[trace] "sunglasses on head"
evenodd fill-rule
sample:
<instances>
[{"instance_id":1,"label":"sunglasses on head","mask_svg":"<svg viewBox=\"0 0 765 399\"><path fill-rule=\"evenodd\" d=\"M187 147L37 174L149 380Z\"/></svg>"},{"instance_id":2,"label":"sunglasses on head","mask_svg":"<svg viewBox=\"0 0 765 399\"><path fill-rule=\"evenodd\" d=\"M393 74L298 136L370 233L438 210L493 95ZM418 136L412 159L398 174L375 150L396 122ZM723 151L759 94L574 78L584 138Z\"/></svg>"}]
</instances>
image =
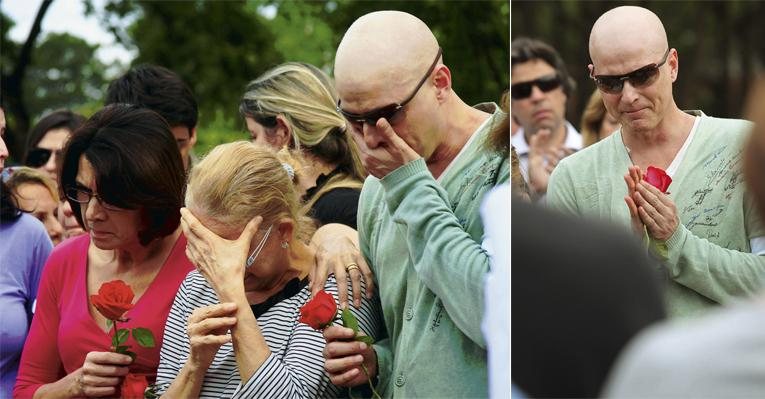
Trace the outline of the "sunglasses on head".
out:
<instances>
[{"instance_id":1,"label":"sunglasses on head","mask_svg":"<svg viewBox=\"0 0 765 399\"><path fill-rule=\"evenodd\" d=\"M341 101L338 99L336 110L343 115L350 123L360 125L366 124L375 125L380 118L385 118L389 123L393 123L396 117L399 113L415 96L431 74L435 68L442 54L442 49L439 47L436 57L426 73L415 88L411 95L400 103L393 103L365 113L357 114L346 111L341 108Z\"/></svg>"},{"instance_id":2,"label":"sunglasses on head","mask_svg":"<svg viewBox=\"0 0 765 399\"><path fill-rule=\"evenodd\" d=\"M534 80L511 85L511 95L512 99L519 100L530 97L534 86L538 87L542 91L546 93L556 89L561 86L562 82L560 78L557 74L544 76Z\"/></svg>"},{"instance_id":3,"label":"sunglasses on head","mask_svg":"<svg viewBox=\"0 0 765 399\"><path fill-rule=\"evenodd\" d=\"M668 48L660 62L655 64L650 64L623 75L591 75L591 78L595 81L597 88L606 93L613 94L617 94L621 93L625 81L629 81L632 86L638 88L648 86L655 82L659 74L659 68L665 64L668 58L670 48Z\"/></svg>"},{"instance_id":4,"label":"sunglasses on head","mask_svg":"<svg viewBox=\"0 0 765 399\"><path fill-rule=\"evenodd\" d=\"M28 152L26 160L25 165L33 168L37 168L45 165L49 160L54 151L57 157L61 156L62 151L60 150L53 151L53 150L42 148L33 148Z\"/></svg>"}]
</instances>

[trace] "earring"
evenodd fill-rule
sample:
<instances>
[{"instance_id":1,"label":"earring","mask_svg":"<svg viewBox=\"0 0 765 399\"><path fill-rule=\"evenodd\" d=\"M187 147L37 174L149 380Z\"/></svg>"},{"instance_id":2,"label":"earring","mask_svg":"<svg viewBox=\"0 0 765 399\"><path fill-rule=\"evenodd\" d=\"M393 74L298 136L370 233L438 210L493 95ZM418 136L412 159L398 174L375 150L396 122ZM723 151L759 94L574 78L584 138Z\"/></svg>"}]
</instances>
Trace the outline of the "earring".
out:
<instances>
[{"instance_id":1,"label":"earring","mask_svg":"<svg viewBox=\"0 0 765 399\"><path fill-rule=\"evenodd\" d=\"M287 249L289 247L289 243L287 241L283 241L281 244L281 247L285 249Z\"/></svg>"}]
</instances>

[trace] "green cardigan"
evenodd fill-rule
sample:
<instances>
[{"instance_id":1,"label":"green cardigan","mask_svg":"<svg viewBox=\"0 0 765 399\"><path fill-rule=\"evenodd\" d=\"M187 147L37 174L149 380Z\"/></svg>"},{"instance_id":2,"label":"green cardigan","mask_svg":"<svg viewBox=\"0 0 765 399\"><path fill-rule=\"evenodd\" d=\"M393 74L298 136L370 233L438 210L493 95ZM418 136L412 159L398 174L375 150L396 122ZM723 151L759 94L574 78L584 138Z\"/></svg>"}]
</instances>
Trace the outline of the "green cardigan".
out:
<instances>
[{"instance_id":1,"label":"green cardigan","mask_svg":"<svg viewBox=\"0 0 765 399\"><path fill-rule=\"evenodd\" d=\"M752 126L748 121L708 117L699 111L689 111L701 118L694 136L668 190L676 206L681 223L666 243L667 253L659 259L664 266L668 277L666 297L670 316L690 316L707 311L712 305L727 303L739 297L752 295L761 288L761 280L765 266L765 257L751 254L750 239L765 236L765 229L746 188L742 173L742 150ZM547 201L550 206L573 214L593 216L614 221L626 227L630 225L629 211L623 199L628 193L623 177L631 163L619 131L610 137L562 160L550 177Z\"/></svg>"},{"instance_id":2,"label":"green cardigan","mask_svg":"<svg viewBox=\"0 0 765 399\"><path fill-rule=\"evenodd\" d=\"M358 212L358 225L362 252L374 271L381 300L388 338L374 345L378 358L379 381L378 386L385 397L488 397L487 360L485 344L480 328L483 312L483 278L489 267L489 257L480 244L483 234L479 210L484 193L509 179L508 154L488 150L485 141L488 133L502 114L497 110L486 124L476 132L437 183L432 176L422 158L400 167L381 180L370 176L363 185Z\"/></svg>"}]
</instances>

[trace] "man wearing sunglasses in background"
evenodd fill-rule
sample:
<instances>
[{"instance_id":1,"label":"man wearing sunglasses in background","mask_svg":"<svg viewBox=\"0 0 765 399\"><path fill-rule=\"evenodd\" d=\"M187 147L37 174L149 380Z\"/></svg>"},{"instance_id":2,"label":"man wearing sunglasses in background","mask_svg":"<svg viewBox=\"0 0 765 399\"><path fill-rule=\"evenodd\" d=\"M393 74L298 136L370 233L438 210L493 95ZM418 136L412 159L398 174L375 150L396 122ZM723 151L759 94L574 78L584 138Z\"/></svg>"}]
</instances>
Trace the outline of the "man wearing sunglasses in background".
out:
<instances>
[{"instance_id":1,"label":"man wearing sunglasses in background","mask_svg":"<svg viewBox=\"0 0 765 399\"><path fill-rule=\"evenodd\" d=\"M521 37L513 40L511 46L511 112L514 120L520 124L519 132L513 136L512 143L519 157L522 174L529 184L532 191L532 198L538 199L546 193L550 173L561 159L582 148L582 138L578 131L566 120L566 104L575 87L575 83L568 73L565 64L556 50L542 41L529 38Z\"/></svg>"},{"instance_id":2,"label":"man wearing sunglasses in background","mask_svg":"<svg viewBox=\"0 0 765 399\"><path fill-rule=\"evenodd\" d=\"M489 267L489 256L481 245L483 233L479 208L484 193L509 179L508 152L490 149L486 142L489 133L505 116L494 103L483 110L465 104L452 89L452 77L436 38L424 23L412 15L396 11L382 11L361 16L346 32L337 50L334 73L339 97L338 109L348 121L365 167L371 175L364 183L358 210L358 231L362 252L375 273L388 338L370 346L353 341L353 330L337 326L326 328L325 368L334 384L351 387L367 384L363 364L384 397L487 397L488 393L486 345L480 327L483 314L483 279Z\"/></svg>"},{"instance_id":3,"label":"man wearing sunglasses in background","mask_svg":"<svg viewBox=\"0 0 765 399\"><path fill-rule=\"evenodd\" d=\"M594 24L589 40L590 74L601 93L607 110L623 126L616 133L588 148L561 161L550 178L547 204L572 213L611 219L635 231L662 263L669 279L666 294L670 316L695 316L711 308L757 292L765 266L765 229L749 196L743 180L741 155L744 143L752 127L748 121L708 117L699 111L681 111L674 101L672 87L679 74L679 59L677 50L669 46L664 26L655 14L645 8L625 6L605 12ZM651 166L662 169L674 180L665 193L643 180L642 175Z\"/></svg>"}]
</instances>

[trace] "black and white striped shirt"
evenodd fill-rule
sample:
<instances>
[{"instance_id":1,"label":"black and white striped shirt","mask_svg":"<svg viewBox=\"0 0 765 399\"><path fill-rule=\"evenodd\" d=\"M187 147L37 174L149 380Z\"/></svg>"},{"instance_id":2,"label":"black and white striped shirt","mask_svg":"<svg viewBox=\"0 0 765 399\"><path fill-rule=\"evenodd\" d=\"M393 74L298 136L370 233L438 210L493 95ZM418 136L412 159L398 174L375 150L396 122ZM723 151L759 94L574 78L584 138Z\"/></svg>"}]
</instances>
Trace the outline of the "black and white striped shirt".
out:
<instances>
[{"instance_id":1,"label":"black and white striped shirt","mask_svg":"<svg viewBox=\"0 0 765 399\"><path fill-rule=\"evenodd\" d=\"M324 368L323 350L326 343L321 333L304 324L298 322L300 309L310 298L310 289L306 286L297 294L275 304L256 320L270 350L271 354L247 382L241 382L232 343L224 344L218 351L205 376L199 396L206 398L304 398L337 397L341 389L331 384ZM160 394L165 392L179 373L189 356L190 344L187 332L187 319L196 308L219 303L218 297L203 276L196 271L192 271L183 282L176 296L166 324L157 377L157 390ZM360 329L377 340L384 334L379 299L368 300L363 296L361 309L348 306L358 319ZM325 284L325 291L333 295L337 302L337 284L332 274ZM349 280L349 298L351 294L351 285Z\"/></svg>"}]
</instances>

